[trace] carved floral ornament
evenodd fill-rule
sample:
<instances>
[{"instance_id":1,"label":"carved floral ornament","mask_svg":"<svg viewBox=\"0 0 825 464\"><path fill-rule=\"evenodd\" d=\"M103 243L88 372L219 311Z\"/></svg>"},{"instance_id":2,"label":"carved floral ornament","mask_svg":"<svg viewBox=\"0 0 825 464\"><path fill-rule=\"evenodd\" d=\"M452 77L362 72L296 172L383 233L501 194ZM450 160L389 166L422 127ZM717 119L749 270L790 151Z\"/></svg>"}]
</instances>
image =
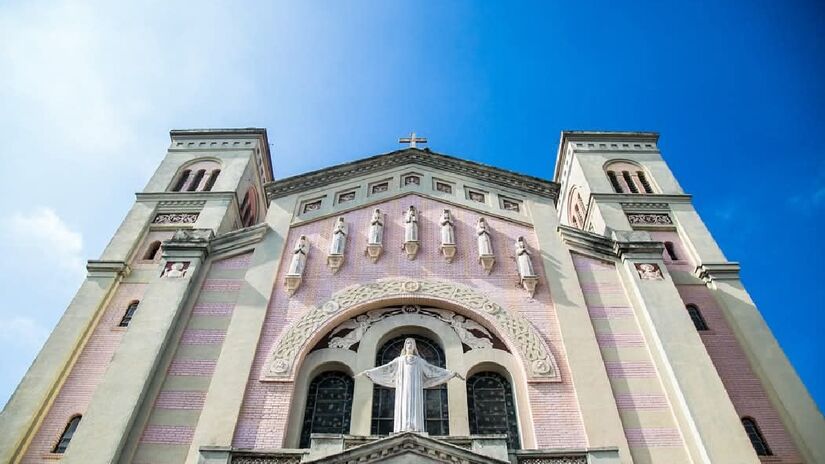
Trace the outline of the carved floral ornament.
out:
<instances>
[{"instance_id":1,"label":"carved floral ornament","mask_svg":"<svg viewBox=\"0 0 825 464\"><path fill-rule=\"evenodd\" d=\"M628 220L631 225L673 225L671 217L665 213L626 213Z\"/></svg>"},{"instance_id":2,"label":"carved floral ornament","mask_svg":"<svg viewBox=\"0 0 825 464\"><path fill-rule=\"evenodd\" d=\"M526 368L529 381L561 381L558 366L552 352L530 322L519 313L506 310L479 291L455 283L433 280L401 279L388 279L368 284L353 286L343 290L321 305L312 308L289 326L276 343L269 356L261 380L266 381L294 381L297 357L320 332L330 330L327 323L341 313L351 308L382 300L405 298L416 299L429 298L455 304L468 309L494 327L518 352Z\"/></svg>"}]
</instances>

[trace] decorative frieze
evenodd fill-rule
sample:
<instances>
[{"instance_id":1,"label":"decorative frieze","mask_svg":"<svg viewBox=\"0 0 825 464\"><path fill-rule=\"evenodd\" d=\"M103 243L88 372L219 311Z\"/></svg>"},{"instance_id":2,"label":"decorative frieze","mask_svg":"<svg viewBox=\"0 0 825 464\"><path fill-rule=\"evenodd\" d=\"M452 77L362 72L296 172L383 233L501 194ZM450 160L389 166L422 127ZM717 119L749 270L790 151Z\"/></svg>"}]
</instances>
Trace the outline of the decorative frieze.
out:
<instances>
[{"instance_id":1,"label":"decorative frieze","mask_svg":"<svg viewBox=\"0 0 825 464\"><path fill-rule=\"evenodd\" d=\"M621 202L620 204L624 210L669 210L669 204L661 202Z\"/></svg>"},{"instance_id":2,"label":"decorative frieze","mask_svg":"<svg viewBox=\"0 0 825 464\"><path fill-rule=\"evenodd\" d=\"M667 226L673 225L673 222L669 214L665 213L626 213L627 219L631 225L644 225Z\"/></svg>"},{"instance_id":3,"label":"decorative frieze","mask_svg":"<svg viewBox=\"0 0 825 464\"><path fill-rule=\"evenodd\" d=\"M161 213L156 215L152 222L154 224L191 224L196 222L199 216L199 213Z\"/></svg>"}]
</instances>

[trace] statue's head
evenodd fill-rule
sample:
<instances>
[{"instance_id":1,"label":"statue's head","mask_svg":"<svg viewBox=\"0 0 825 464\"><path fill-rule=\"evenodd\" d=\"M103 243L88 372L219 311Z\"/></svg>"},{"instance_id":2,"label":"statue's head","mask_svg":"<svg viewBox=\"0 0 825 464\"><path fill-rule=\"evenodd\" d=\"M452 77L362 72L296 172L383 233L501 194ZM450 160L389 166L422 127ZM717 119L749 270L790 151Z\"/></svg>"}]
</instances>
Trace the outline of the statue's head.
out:
<instances>
[{"instance_id":1,"label":"statue's head","mask_svg":"<svg viewBox=\"0 0 825 464\"><path fill-rule=\"evenodd\" d=\"M180 262L177 262L172 265L172 269L173 269L176 271L182 271L184 267L184 264Z\"/></svg>"},{"instance_id":2,"label":"statue's head","mask_svg":"<svg viewBox=\"0 0 825 464\"><path fill-rule=\"evenodd\" d=\"M403 354L408 355L418 355L418 353L415 340L412 338L407 338L404 343L404 345Z\"/></svg>"}]
</instances>

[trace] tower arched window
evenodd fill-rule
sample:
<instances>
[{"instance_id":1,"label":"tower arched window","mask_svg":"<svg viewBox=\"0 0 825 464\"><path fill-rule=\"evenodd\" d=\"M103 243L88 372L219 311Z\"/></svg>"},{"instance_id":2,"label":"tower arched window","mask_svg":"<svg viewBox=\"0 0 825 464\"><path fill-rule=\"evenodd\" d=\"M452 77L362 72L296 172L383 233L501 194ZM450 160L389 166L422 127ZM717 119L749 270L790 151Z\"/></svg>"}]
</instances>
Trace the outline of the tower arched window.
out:
<instances>
[{"instance_id":1,"label":"tower arched window","mask_svg":"<svg viewBox=\"0 0 825 464\"><path fill-rule=\"evenodd\" d=\"M67 424L57 443L51 452L60 454L64 453L68 447L77 429L82 417L81 415L76 415L71 418Z\"/></svg>"},{"instance_id":2,"label":"tower arched window","mask_svg":"<svg viewBox=\"0 0 825 464\"><path fill-rule=\"evenodd\" d=\"M654 189L653 184L642 166L634 162L626 160L614 160L605 164L604 169L612 188L615 193L631 193L635 194L642 193L649 194L656 193Z\"/></svg>"},{"instance_id":3,"label":"tower arched window","mask_svg":"<svg viewBox=\"0 0 825 464\"><path fill-rule=\"evenodd\" d=\"M705 331L710 330L708 326L698 307L692 304L687 304L686 308L691 319L697 331Z\"/></svg>"},{"instance_id":4,"label":"tower arched window","mask_svg":"<svg viewBox=\"0 0 825 464\"><path fill-rule=\"evenodd\" d=\"M667 242L664 242L665 249L671 261L675 261L679 260L678 256L675 250L675 246L673 242L669 241L665 241Z\"/></svg>"},{"instance_id":5,"label":"tower arched window","mask_svg":"<svg viewBox=\"0 0 825 464\"><path fill-rule=\"evenodd\" d=\"M187 169L182 171L179 176L172 189L173 192L181 191L186 184L191 174L191 170Z\"/></svg>"},{"instance_id":6,"label":"tower arched window","mask_svg":"<svg viewBox=\"0 0 825 464\"><path fill-rule=\"evenodd\" d=\"M199 169L195 174L186 191L196 191L198 188L205 174L205 169Z\"/></svg>"},{"instance_id":7,"label":"tower arched window","mask_svg":"<svg viewBox=\"0 0 825 464\"><path fill-rule=\"evenodd\" d=\"M211 191L220 173L220 169L214 169L210 174L205 185L203 189L203 191Z\"/></svg>"},{"instance_id":8,"label":"tower arched window","mask_svg":"<svg viewBox=\"0 0 825 464\"><path fill-rule=\"evenodd\" d=\"M492 372L481 372L467 378L467 394L470 434L507 434L508 449L520 449L520 440L514 399L510 382L502 375Z\"/></svg>"},{"instance_id":9,"label":"tower arched window","mask_svg":"<svg viewBox=\"0 0 825 464\"><path fill-rule=\"evenodd\" d=\"M422 358L431 364L443 368L447 367L444 353L440 346L430 339L419 335L404 335L392 339L385 343L378 351L375 366L384 365L399 356L407 338L413 338L416 342L416 346ZM449 434L449 422L447 388L446 383L437 387L424 390L425 412L425 429L430 435L439 436ZM371 434L376 435L388 435L393 432L395 391L391 388L375 385L373 392L373 406L371 426Z\"/></svg>"},{"instance_id":10,"label":"tower arched window","mask_svg":"<svg viewBox=\"0 0 825 464\"><path fill-rule=\"evenodd\" d=\"M155 259L158 253L161 246L161 241L154 241L149 244L144 254L143 260L151 261Z\"/></svg>"},{"instance_id":11,"label":"tower arched window","mask_svg":"<svg viewBox=\"0 0 825 464\"><path fill-rule=\"evenodd\" d=\"M254 187L250 187L246 192L240 206L240 213L242 225L244 227L248 227L255 224L257 221L257 193Z\"/></svg>"},{"instance_id":12,"label":"tower arched window","mask_svg":"<svg viewBox=\"0 0 825 464\"><path fill-rule=\"evenodd\" d=\"M755 451L758 456L771 456L773 454L755 420L749 417L745 417L741 419L742 424Z\"/></svg>"},{"instance_id":13,"label":"tower arched window","mask_svg":"<svg viewBox=\"0 0 825 464\"><path fill-rule=\"evenodd\" d=\"M585 225L586 210L577 186L571 189L568 208L569 212L568 221L572 226L583 230Z\"/></svg>"},{"instance_id":14,"label":"tower arched window","mask_svg":"<svg viewBox=\"0 0 825 464\"><path fill-rule=\"evenodd\" d=\"M127 327L131 321L137 310L139 305L139 300L132 300L129 304L119 324L120 327Z\"/></svg>"},{"instance_id":15,"label":"tower arched window","mask_svg":"<svg viewBox=\"0 0 825 464\"><path fill-rule=\"evenodd\" d=\"M328 371L317 375L309 385L300 442L300 448L310 448L311 433L323 433L346 434L350 432L350 420L352 408L354 383L352 377L346 373L334 371Z\"/></svg>"}]
</instances>

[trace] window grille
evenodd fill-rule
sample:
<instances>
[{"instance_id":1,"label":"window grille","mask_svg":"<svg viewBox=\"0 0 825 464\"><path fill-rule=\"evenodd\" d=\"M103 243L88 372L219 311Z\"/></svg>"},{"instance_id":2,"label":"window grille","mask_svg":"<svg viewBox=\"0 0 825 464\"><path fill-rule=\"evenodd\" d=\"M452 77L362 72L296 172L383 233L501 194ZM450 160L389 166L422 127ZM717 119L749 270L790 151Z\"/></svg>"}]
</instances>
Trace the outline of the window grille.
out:
<instances>
[{"instance_id":1,"label":"window grille","mask_svg":"<svg viewBox=\"0 0 825 464\"><path fill-rule=\"evenodd\" d=\"M697 331L705 331L710 330L698 307L691 304L686 306L686 308L693 323Z\"/></svg>"},{"instance_id":2,"label":"window grille","mask_svg":"<svg viewBox=\"0 0 825 464\"><path fill-rule=\"evenodd\" d=\"M299 448L310 448L311 433L323 433L348 434L350 430L350 422L352 407L354 383L352 377L343 372L329 371L320 374L313 379L309 385Z\"/></svg>"},{"instance_id":3,"label":"window grille","mask_svg":"<svg viewBox=\"0 0 825 464\"><path fill-rule=\"evenodd\" d=\"M205 170L203 169L199 169L196 173L192 180L187 189L187 191L196 191L202 179L205 174Z\"/></svg>"},{"instance_id":4,"label":"window grille","mask_svg":"<svg viewBox=\"0 0 825 464\"><path fill-rule=\"evenodd\" d=\"M483 372L471 376L467 381L467 393L470 434L507 434L508 447L512 450L520 448L520 443L515 403L510 382L500 374L492 372Z\"/></svg>"},{"instance_id":5,"label":"window grille","mask_svg":"<svg viewBox=\"0 0 825 464\"><path fill-rule=\"evenodd\" d=\"M647 193L653 193L653 190L643 171L637 171L637 176L646 194Z\"/></svg>"},{"instance_id":6,"label":"window grille","mask_svg":"<svg viewBox=\"0 0 825 464\"><path fill-rule=\"evenodd\" d=\"M773 454L759 428L757 425L755 420L749 417L746 417L741 419L744 428L758 456L771 456Z\"/></svg>"},{"instance_id":7,"label":"window grille","mask_svg":"<svg viewBox=\"0 0 825 464\"><path fill-rule=\"evenodd\" d=\"M128 327L128 326L137 310L140 301L134 300L128 306L124 315L119 324L120 327Z\"/></svg>"},{"instance_id":8,"label":"window grille","mask_svg":"<svg viewBox=\"0 0 825 464\"><path fill-rule=\"evenodd\" d=\"M211 172L211 173L203 189L203 191L211 191L220 173L220 169L216 169Z\"/></svg>"},{"instance_id":9,"label":"window grille","mask_svg":"<svg viewBox=\"0 0 825 464\"><path fill-rule=\"evenodd\" d=\"M611 184L616 194L617 193L623 193L623 190L620 183L619 182L616 173L613 171L607 171L607 174Z\"/></svg>"},{"instance_id":10,"label":"window grille","mask_svg":"<svg viewBox=\"0 0 825 464\"><path fill-rule=\"evenodd\" d=\"M73 436L80 422L82 416L78 415L71 418L67 424L52 452L60 454L64 453L68 447Z\"/></svg>"},{"instance_id":11,"label":"window grille","mask_svg":"<svg viewBox=\"0 0 825 464\"><path fill-rule=\"evenodd\" d=\"M623 178L625 181L631 193L639 193L638 189L633 180L632 177L628 171L623 171L622 174Z\"/></svg>"},{"instance_id":12,"label":"window grille","mask_svg":"<svg viewBox=\"0 0 825 464\"><path fill-rule=\"evenodd\" d=\"M187 181L191 173L191 171L187 169L183 171L178 179L177 183L175 185L172 190L178 192L176 191L181 191L182 187L183 188Z\"/></svg>"}]
</instances>

